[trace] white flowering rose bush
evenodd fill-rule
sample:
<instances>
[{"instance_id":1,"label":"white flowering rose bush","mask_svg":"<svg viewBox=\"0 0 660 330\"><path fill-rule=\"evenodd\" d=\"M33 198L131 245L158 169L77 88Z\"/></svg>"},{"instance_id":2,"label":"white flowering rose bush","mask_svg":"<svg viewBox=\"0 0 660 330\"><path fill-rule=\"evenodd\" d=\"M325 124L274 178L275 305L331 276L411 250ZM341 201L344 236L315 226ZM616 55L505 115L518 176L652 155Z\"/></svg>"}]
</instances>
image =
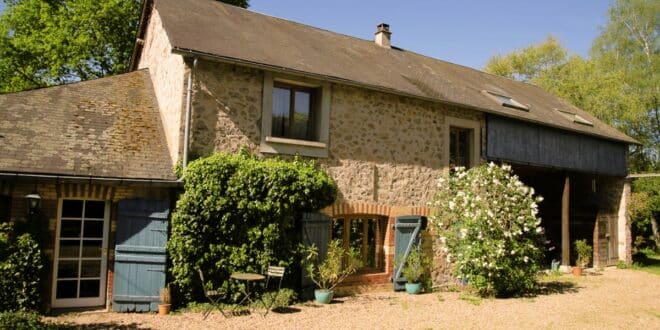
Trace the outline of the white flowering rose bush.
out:
<instances>
[{"instance_id":1,"label":"white flowering rose bush","mask_svg":"<svg viewBox=\"0 0 660 330\"><path fill-rule=\"evenodd\" d=\"M499 166L492 163L468 170L459 167L449 175L439 178L438 185L439 190L431 205L436 210L431 219L443 253L449 263L453 264L453 274L459 278L464 279L482 295L511 296L525 293L535 288L536 278L543 255L543 231L538 214L538 202L542 201L542 197L534 195L534 188L527 187L512 173L510 165Z\"/></svg>"}]
</instances>

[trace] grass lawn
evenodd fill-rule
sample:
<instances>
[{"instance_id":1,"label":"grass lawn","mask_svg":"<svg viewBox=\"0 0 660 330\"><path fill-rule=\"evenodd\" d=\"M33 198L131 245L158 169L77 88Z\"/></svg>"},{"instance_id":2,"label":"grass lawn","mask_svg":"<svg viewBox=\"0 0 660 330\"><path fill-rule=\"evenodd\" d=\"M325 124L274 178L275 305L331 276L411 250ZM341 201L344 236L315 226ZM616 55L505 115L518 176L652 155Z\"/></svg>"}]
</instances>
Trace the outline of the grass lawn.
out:
<instances>
[{"instance_id":1,"label":"grass lawn","mask_svg":"<svg viewBox=\"0 0 660 330\"><path fill-rule=\"evenodd\" d=\"M650 250L642 250L639 258L635 257L634 259L633 268L639 270L658 275L660 275L660 255L655 253Z\"/></svg>"}]
</instances>

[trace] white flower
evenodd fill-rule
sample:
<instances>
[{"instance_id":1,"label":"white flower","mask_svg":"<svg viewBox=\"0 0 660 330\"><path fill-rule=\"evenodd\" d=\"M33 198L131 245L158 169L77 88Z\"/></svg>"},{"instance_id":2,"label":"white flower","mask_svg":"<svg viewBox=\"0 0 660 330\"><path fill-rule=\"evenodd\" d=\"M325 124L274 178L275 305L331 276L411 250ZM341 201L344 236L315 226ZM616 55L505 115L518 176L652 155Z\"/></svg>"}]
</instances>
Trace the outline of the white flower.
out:
<instances>
[{"instance_id":1,"label":"white flower","mask_svg":"<svg viewBox=\"0 0 660 330\"><path fill-rule=\"evenodd\" d=\"M512 255L515 255L515 250L513 250L509 253Z\"/></svg>"},{"instance_id":2,"label":"white flower","mask_svg":"<svg viewBox=\"0 0 660 330\"><path fill-rule=\"evenodd\" d=\"M450 201L448 204L450 210L454 210L455 204L453 201Z\"/></svg>"},{"instance_id":3,"label":"white flower","mask_svg":"<svg viewBox=\"0 0 660 330\"><path fill-rule=\"evenodd\" d=\"M529 260L528 256L524 256L523 261L524 259L524 261L526 264Z\"/></svg>"},{"instance_id":4,"label":"white flower","mask_svg":"<svg viewBox=\"0 0 660 330\"><path fill-rule=\"evenodd\" d=\"M536 232L539 233L540 233L544 230L543 229L542 227L538 227L537 229L536 227Z\"/></svg>"}]
</instances>

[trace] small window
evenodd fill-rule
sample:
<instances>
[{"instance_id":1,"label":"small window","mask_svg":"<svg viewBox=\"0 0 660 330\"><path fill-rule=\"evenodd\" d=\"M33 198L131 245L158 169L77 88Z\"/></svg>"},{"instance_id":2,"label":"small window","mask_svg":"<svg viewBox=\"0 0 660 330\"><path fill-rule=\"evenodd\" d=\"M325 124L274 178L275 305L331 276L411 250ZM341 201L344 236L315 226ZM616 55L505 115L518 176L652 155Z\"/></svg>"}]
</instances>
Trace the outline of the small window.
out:
<instances>
[{"instance_id":1,"label":"small window","mask_svg":"<svg viewBox=\"0 0 660 330\"><path fill-rule=\"evenodd\" d=\"M11 214L11 197L9 196L0 196L0 223L2 223L9 222Z\"/></svg>"},{"instance_id":2,"label":"small window","mask_svg":"<svg viewBox=\"0 0 660 330\"><path fill-rule=\"evenodd\" d=\"M593 123L585 118L576 113L564 110L556 109L555 107L555 110L567 119L575 123L584 125L589 126L593 126Z\"/></svg>"},{"instance_id":3,"label":"small window","mask_svg":"<svg viewBox=\"0 0 660 330\"><path fill-rule=\"evenodd\" d=\"M348 216L333 219L331 238L341 240L343 248L353 248L359 251L362 259L363 265L360 271L365 273L372 272L383 272L385 264L383 247L386 230L386 225L387 219L379 217L367 216Z\"/></svg>"},{"instance_id":4,"label":"small window","mask_svg":"<svg viewBox=\"0 0 660 330\"><path fill-rule=\"evenodd\" d=\"M483 93L496 102L502 106L522 110L529 111L529 106L523 104L517 101L511 97L493 92L489 91L483 91Z\"/></svg>"},{"instance_id":5,"label":"small window","mask_svg":"<svg viewBox=\"0 0 660 330\"><path fill-rule=\"evenodd\" d=\"M470 141L471 129L460 128L454 127L450 127L450 159L449 164L450 168L457 167L465 167L466 169L470 167Z\"/></svg>"},{"instance_id":6,"label":"small window","mask_svg":"<svg viewBox=\"0 0 660 330\"><path fill-rule=\"evenodd\" d=\"M316 89L291 85L275 82L273 89L272 116L272 125L271 136L294 139L314 141L317 139L315 123L316 104L317 94Z\"/></svg>"}]
</instances>

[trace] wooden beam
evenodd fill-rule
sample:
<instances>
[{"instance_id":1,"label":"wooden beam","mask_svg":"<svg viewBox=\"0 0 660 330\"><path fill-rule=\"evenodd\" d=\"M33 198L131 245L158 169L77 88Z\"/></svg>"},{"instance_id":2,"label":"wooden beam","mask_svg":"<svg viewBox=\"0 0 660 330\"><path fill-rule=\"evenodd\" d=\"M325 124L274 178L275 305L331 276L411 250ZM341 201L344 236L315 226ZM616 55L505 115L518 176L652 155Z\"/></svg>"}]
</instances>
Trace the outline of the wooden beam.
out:
<instances>
[{"instance_id":1,"label":"wooden beam","mask_svg":"<svg viewBox=\"0 0 660 330\"><path fill-rule=\"evenodd\" d=\"M562 197L562 212L561 221L562 243L562 266L570 266L570 247L569 224L569 217L570 185L570 180L568 176L566 176L565 179Z\"/></svg>"}]
</instances>

